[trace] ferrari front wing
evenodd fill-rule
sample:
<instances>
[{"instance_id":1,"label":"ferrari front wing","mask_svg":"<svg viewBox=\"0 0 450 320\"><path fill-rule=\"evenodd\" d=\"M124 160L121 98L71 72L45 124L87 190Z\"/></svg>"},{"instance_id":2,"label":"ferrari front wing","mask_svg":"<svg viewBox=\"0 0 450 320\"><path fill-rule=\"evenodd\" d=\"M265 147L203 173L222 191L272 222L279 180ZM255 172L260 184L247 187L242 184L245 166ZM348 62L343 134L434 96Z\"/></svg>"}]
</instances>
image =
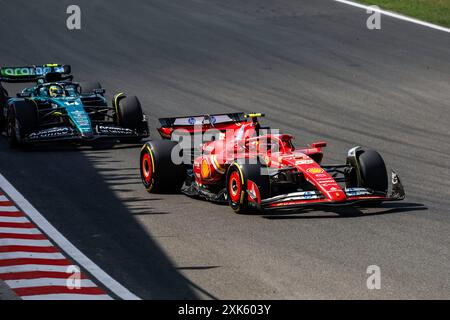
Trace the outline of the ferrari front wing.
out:
<instances>
[{"instance_id":1,"label":"ferrari front wing","mask_svg":"<svg viewBox=\"0 0 450 320\"><path fill-rule=\"evenodd\" d=\"M301 191L277 196L261 200L260 206L262 210L281 209L290 209L308 206L319 205L331 205L335 206L350 205L361 203L369 203L389 201L397 201L405 199L405 193L404 188L397 174L393 170L391 174L392 188L391 192L389 195L364 188L347 188L343 189L346 196L345 200L339 201L334 201L327 199L320 191Z\"/></svg>"}]
</instances>

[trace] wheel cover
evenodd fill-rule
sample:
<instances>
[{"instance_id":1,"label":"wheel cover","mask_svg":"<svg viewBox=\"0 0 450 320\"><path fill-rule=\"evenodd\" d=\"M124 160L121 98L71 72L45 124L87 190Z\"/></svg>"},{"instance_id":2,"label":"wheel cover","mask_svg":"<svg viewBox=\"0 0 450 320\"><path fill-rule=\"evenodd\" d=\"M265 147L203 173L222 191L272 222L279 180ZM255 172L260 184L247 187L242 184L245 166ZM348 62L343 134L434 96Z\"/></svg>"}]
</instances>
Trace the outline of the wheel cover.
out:
<instances>
[{"instance_id":1,"label":"wheel cover","mask_svg":"<svg viewBox=\"0 0 450 320\"><path fill-rule=\"evenodd\" d=\"M142 175L144 179L144 181L148 184L150 184L152 178L153 172L152 165L152 161L150 156L148 152L147 152L143 155L142 160L141 166L142 170Z\"/></svg>"},{"instance_id":2,"label":"wheel cover","mask_svg":"<svg viewBox=\"0 0 450 320\"><path fill-rule=\"evenodd\" d=\"M238 203L240 199L242 188L242 186L240 176L238 172L237 171L233 171L230 176L228 186L228 190L230 197L231 201L235 203Z\"/></svg>"}]
</instances>

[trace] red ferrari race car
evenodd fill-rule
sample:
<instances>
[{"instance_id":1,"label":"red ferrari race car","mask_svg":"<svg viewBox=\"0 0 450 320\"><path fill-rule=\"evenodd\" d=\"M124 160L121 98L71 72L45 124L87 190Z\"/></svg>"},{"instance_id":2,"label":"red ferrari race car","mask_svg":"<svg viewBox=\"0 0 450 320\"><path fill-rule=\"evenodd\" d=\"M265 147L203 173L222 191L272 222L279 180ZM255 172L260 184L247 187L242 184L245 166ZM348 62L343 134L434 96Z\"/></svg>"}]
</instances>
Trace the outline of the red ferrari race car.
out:
<instances>
[{"instance_id":1,"label":"red ferrari race car","mask_svg":"<svg viewBox=\"0 0 450 320\"><path fill-rule=\"evenodd\" d=\"M345 164L329 165L322 165L324 142L316 142L307 147L297 148L293 146L293 136L260 126L258 119L262 114L229 113L225 114L160 119L161 126L158 130L163 139L148 142L143 146L140 156L140 174L145 188L152 193L180 191L189 196L202 198L216 202L227 202L236 213L245 213L274 209L290 209L313 205L324 205L379 204L384 201L402 200L405 196L404 189L398 176L393 170L391 174L392 188L388 195L388 176L384 160L377 151L356 147L349 150Z\"/></svg>"}]
</instances>

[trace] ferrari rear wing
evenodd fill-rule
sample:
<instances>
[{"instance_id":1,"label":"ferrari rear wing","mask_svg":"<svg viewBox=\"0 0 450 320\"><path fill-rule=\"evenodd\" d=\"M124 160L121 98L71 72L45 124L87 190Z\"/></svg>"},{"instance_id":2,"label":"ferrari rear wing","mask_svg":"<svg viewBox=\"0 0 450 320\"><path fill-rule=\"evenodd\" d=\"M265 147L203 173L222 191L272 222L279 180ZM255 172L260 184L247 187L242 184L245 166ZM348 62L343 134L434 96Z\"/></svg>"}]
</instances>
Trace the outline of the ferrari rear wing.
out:
<instances>
[{"instance_id":1,"label":"ferrari rear wing","mask_svg":"<svg viewBox=\"0 0 450 320\"><path fill-rule=\"evenodd\" d=\"M185 127L190 127L198 125L211 125L231 123L246 122L247 118L245 117L245 113L241 112L242 113L234 113L214 114L210 115L208 114L204 115L190 116L178 117L164 118L160 118L159 121L162 127L169 128L178 126Z\"/></svg>"},{"instance_id":2,"label":"ferrari rear wing","mask_svg":"<svg viewBox=\"0 0 450 320\"><path fill-rule=\"evenodd\" d=\"M34 82L45 77L47 74L51 74L70 75L71 71L71 67L69 65L51 64L44 64L46 65L38 66L12 67L0 67L0 82L13 83L21 83Z\"/></svg>"},{"instance_id":3,"label":"ferrari rear wing","mask_svg":"<svg viewBox=\"0 0 450 320\"><path fill-rule=\"evenodd\" d=\"M222 131L229 129L237 129L243 123L248 121L248 117L245 113L241 112L239 113L231 113L190 116L166 118L160 118L159 121L161 126L158 130L162 138L167 139L171 139L174 132L178 130L178 133L183 132L188 132L189 134L193 134L197 132L205 132L209 129L213 128Z\"/></svg>"}]
</instances>

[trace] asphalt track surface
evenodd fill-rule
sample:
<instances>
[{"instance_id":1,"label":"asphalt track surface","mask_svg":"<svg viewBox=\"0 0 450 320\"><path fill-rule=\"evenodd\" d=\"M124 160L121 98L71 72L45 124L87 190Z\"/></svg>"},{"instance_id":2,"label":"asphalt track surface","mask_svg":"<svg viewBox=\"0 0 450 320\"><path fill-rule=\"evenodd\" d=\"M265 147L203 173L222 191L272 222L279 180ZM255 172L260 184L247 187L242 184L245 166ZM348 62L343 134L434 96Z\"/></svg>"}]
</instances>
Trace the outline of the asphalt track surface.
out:
<instances>
[{"instance_id":1,"label":"asphalt track surface","mask_svg":"<svg viewBox=\"0 0 450 320\"><path fill-rule=\"evenodd\" d=\"M165 1L77 1L82 10L82 31L70 31L65 28L67 6L74 1L33 1L1 0L0 5L1 65L22 65L58 62L71 64L77 80L99 80L111 96L119 90L138 95L150 117L153 138L157 138L157 117L235 111L257 111L267 113L265 123L295 135L297 146L321 140L328 141L324 162L333 163L344 161L347 149L355 145L369 146L383 154L388 165L395 168L403 180L408 196L404 202L384 205L376 209L319 209L266 215L237 216L227 207L191 199L181 195L148 195L141 185L138 174L139 146L118 146L111 150L57 147L26 151L9 151L4 138L0 142L0 171L47 219L84 253L114 278L142 298L320 298L450 298L450 125L450 35L384 16L380 32L366 30L366 11L330 1L294 0L204 1L179 0ZM382 281L381 290L368 290L366 269L370 264L381 267Z\"/></svg>"}]
</instances>

